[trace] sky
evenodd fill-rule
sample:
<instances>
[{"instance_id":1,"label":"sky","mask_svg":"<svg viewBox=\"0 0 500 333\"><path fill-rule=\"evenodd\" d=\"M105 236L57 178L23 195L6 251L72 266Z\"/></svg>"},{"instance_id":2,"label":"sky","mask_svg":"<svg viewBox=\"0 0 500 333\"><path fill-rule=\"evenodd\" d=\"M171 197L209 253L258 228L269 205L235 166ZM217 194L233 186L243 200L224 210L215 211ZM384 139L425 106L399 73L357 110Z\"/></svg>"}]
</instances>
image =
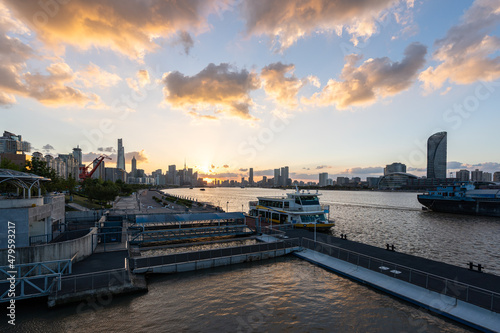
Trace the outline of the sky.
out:
<instances>
[{"instance_id":1,"label":"sky","mask_svg":"<svg viewBox=\"0 0 500 333\"><path fill-rule=\"evenodd\" d=\"M150 172L175 164L181 169L185 162L206 178L241 178L253 167L256 180L265 175L272 177L274 168L289 166L291 179L317 180L319 172L328 172L331 178L342 176L363 178L382 175L384 165L396 162L406 163L408 172L419 176L426 175L426 139L435 132L448 132L448 173L465 168L491 172L500 171L498 144L500 137L500 0L455 1L381 0L192 0L0 0L0 129L19 134L32 144L33 150L52 155L70 153L78 144L88 163L101 153L112 157L105 165L112 168L116 161L117 138L122 138L129 172L131 157L136 156L138 167Z\"/></svg>"}]
</instances>

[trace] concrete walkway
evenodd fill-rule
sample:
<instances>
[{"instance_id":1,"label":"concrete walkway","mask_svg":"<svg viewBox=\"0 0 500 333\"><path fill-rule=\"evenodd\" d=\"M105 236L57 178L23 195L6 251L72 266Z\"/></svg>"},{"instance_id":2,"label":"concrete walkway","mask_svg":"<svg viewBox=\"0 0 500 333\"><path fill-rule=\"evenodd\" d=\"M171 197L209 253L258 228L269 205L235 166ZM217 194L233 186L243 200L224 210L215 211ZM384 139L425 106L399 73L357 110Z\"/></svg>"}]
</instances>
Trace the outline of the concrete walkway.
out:
<instances>
[{"instance_id":1,"label":"concrete walkway","mask_svg":"<svg viewBox=\"0 0 500 333\"><path fill-rule=\"evenodd\" d=\"M430 310L436 313L447 317L482 331L491 332L500 332L500 314L473 305L426 289L373 271L318 252L307 249L300 252L294 252L296 256L309 261L327 269L361 282Z\"/></svg>"}]
</instances>

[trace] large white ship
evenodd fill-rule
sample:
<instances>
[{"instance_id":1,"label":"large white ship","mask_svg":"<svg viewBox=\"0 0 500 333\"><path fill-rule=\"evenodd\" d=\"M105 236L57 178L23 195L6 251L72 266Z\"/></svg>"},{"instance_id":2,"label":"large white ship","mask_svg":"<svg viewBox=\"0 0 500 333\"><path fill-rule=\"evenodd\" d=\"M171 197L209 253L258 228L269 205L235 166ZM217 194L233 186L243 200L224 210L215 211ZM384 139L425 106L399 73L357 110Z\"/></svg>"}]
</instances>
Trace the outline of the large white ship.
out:
<instances>
[{"instance_id":1,"label":"large white ship","mask_svg":"<svg viewBox=\"0 0 500 333\"><path fill-rule=\"evenodd\" d=\"M255 217L259 217L265 221L283 224L291 224L296 227L305 228L314 228L327 230L334 226L334 221L329 219L329 205L321 205L318 198L321 194L317 193L311 193L304 190L300 191L298 187L295 193L286 193L286 196L264 197L258 197L258 201L253 201L249 202L249 215Z\"/></svg>"}]
</instances>

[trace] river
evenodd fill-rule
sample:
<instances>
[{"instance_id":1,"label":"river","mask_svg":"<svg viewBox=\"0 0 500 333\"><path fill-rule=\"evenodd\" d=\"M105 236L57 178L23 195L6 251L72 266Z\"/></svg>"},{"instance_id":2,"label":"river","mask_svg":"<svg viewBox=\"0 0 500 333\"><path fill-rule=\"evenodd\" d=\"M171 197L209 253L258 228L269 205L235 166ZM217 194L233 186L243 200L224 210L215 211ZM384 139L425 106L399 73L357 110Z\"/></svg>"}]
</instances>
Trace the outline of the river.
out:
<instances>
[{"instance_id":1,"label":"river","mask_svg":"<svg viewBox=\"0 0 500 333\"><path fill-rule=\"evenodd\" d=\"M115 297L106 297L48 310L44 303L23 302L16 305L16 327L8 327L5 318L0 324L0 331L8 332L240 332L471 332L468 328L434 315L426 311L325 270L300 259L290 256L270 260L166 276L153 276L148 279L148 293ZM435 213L421 210L414 193L321 191L321 203L331 205L331 218L337 222L331 234L347 233L350 239L382 247L387 243L394 244L398 251L414 254L464 267L467 261L482 263L490 273L500 274L499 261L500 219ZM231 211L248 211L248 202L258 196L283 195L286 191L254 188L210 188L205 191L197 189L173 189L166 192L216 204Z\"/></svg>"}]
</instances>

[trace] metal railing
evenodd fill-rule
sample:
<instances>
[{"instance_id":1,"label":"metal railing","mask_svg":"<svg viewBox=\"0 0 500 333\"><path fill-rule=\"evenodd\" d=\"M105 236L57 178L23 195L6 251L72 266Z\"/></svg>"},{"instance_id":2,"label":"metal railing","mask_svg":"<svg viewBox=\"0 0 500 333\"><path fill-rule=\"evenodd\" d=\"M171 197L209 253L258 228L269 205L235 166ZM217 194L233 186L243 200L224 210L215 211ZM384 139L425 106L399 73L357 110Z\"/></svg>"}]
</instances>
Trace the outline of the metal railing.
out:
<instances>
[{"instance_id":1,"label":"metal railing","mask_svg":"<svg viewBox=\"0 0 500 333\"><path fill-rule=\"evenodd\" d=\"M278 250L296 247L300 246L300 242L298 238L294 238L276 242L241 246L191 252L179 253L161 256L139 258L131 258L130 263L131 269L135 269L156 266L190 262L217 258L228 257L235 255L240 255L258 253L268 251Z\"/></svg>"},{"instance_id":2,"label":"metal railing","mask_svg":"<svg viewBox=\"0 0 500 333\"><path fill-rule=\"evenodd\" d=\"M0 303L5 302L10 302L11 299L19 300L28 298L39 297L48 295L55 285L56 281L61 275L60 273L54 273L40 276L36 276L16 278L14 283L15 287L11 291L12 285L11 280L4 280L0 281L0 292L2 293L0 296ZM16 297L11 297L13 292Z\"/></svg>"},{"instance_id":3,"label":"metal railing","mask_svg":"<svg viewBox=\"0 0 500 333\"><path fill-rule=\"evenodd\" d=\"M127 283L131 282L128 270L124 268L120 269L117 269L99 272L82 274L77 275L63 276L57 278L55 283L52 287L50 293L57 296L63 294L73 293L103 288L107 288L115 286L122 286Z\"/></svg>"},{"instance_id":4,"label":"metal railing","mask_svg":"<svg viewBox=\"0 0 500 333\"><path fill-rule=\"evenodd\" d=\"M61 242L76 239L84 236L88 234L91 230L91 228L85 228L85 229L66 231L59 233L54 237L52 233L34 236L30 236L29 239L30 246L50 243Z\"/></svg>"},{"instance_id":5,"label":"metal railing","mask_svg":"<svg viewBox=\"0 0 500 333\"><path fill-rule=\"evenodd\" d=\"M132 244L138 244L150 242L158 242L182 239L209 237L213 237L231 235L241 235L253 233L246 225L230 225L232 226L210 227L189 228L173 229L167 229L152 231L146 231L135 234L129 234L129 242Z\"/></svg>"},{"instance_id":6,"label":"metal railing","mask_svg":"<svg viewBox=\"0 0 500 333\"><path fill-rule=\"evenodd\" d=\"M438 293L452 297L481 307L496 312L500 312L500 294L481 288L415 269L377 258L369 256L328 244L316 241L306 238L302 238L301 242L301 246L362 267L385 274L397 279L402 280Z\"/></svg>"},{"instance_id":7,"label":"metal railing","mask_svg":"<svg viewBox=\"0 0 500 333\"><path fill-rule=\"evenodd\" d=\"M13 270L10 266L0 266L0 281L8 278L12 275L8 272L16 271L16 278L22 278L30 276L38 276L58 274L71 274L72 268L72 259L63 259L65 260L60 260L41 262L23 264L19 264L15 265Z\"/></svg>"}]
</instances>

